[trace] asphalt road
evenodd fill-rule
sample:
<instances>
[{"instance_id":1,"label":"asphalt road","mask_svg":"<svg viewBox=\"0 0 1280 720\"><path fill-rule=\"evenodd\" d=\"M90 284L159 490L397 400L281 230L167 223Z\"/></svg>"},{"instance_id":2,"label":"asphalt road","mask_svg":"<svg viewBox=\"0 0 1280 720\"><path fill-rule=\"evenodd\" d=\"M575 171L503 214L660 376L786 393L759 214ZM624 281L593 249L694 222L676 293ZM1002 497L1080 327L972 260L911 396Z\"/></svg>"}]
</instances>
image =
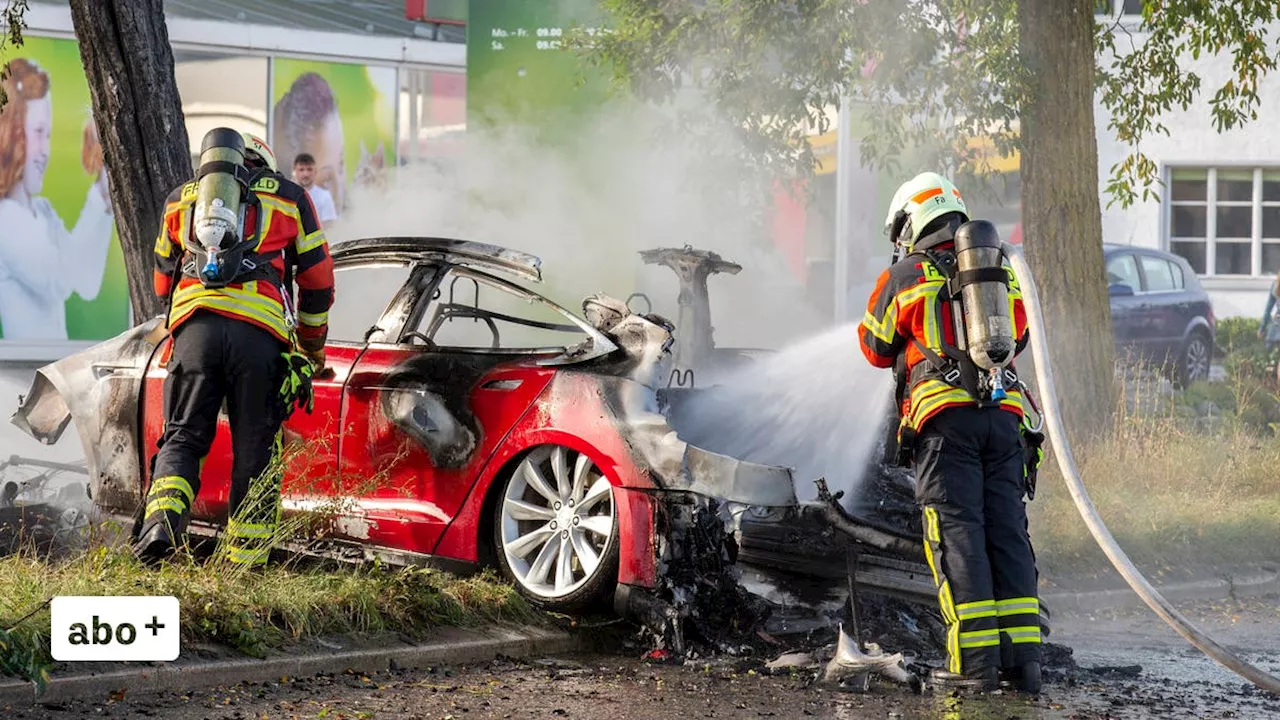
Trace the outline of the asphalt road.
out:
<instances>
[{"instance_id":1,"label":"asphalt road","mask_svg":"<svg viewBox=\"0 0 1280 720\"><path fill-rule=\"evenodd\" d=\"M470 667L394 671L368 676L354 674L309 678L262 678L262 682L177 695L86 699L55 707L13 708L9 717L26 719L99 717L245 720L303 718L425 720L455 719L598 718L625 720L644 718L943 718L950 720L1189 718L1280 718L1280 699L1262 695L1188 646L1149 612L1055 618L1054 640L1071 646L1081 669L1058 677L1038 700L999 694L980 698L916 695L898 686L874 685L870 694L855 694L814 684L808 673L769 676L756 671L748 661L721 660L711 665L662 666L646 664L631 656L599 655L544 659L525 663L501 661ZM1228 645L1273 672L1280 671L1280 598L1258 601L1187 605L1182 610ZM1112 671L1088 670L1110 666Z\"/></svg>"}]
</instances>

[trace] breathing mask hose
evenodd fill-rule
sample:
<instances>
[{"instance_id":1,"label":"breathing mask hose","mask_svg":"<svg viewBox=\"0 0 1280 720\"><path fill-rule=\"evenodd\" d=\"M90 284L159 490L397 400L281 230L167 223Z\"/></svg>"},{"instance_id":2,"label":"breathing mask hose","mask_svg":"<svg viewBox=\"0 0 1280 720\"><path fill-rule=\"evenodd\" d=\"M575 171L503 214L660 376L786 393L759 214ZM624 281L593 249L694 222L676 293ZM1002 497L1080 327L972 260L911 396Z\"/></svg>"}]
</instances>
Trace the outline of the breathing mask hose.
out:
<instances>
[{"instance_id":1,"label":"breathing mask hose","mask_svg":"<svg viewBox=\"0 0 1280 720\"><path fill-rule=\"evenodd\" d=\"M1059 413L1055 383L1048 353L1048 342L1044 329L1043 314L1033 276L1019 248L1004 242L1003 248L1012 265L1022 290L1031 336L1031 345L1043 410L1042 415L1055 451L1058 464L1075 505L1097 543L1120 574L1145 603L1171 627L1191 644L1222 665L1269 693L1280 694L1280 679L1239 658L1204 633L1173 607L1138 570L1120 547L1100 517L1083 483L1068 441Z\"/></svg>"}]
</instances>

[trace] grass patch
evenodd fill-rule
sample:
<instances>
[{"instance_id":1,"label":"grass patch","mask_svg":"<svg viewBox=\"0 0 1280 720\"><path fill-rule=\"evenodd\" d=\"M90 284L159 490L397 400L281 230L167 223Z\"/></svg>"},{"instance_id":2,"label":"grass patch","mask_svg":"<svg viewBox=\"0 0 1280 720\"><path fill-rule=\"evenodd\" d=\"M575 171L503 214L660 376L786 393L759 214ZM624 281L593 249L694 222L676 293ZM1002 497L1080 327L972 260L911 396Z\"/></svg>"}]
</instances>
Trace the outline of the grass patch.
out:
<instances>
[{"instance_id":1,"label":"grass patch","mask_svg":"<svg viewBox=\"0 0 1280 720\"><path fill-rule=\"evenodd\" d=\"M1253 377L1234 373L1226 383L1202 384L1155 406L1160 410L1140 412L1121 407L1115 434L1077 455L1087 490L1112 534L1134 562L1158 576L1170 568L1209 568L1273 560L1280 540L1280 439L1276 435L1273 414L1277 401L1273 388ZM1049 458L1038 485L1044 489L1030 506L1031 527L1042 571L1049 576L1077 576L1109 565L1077 513L1053 459Z\"/></svg>"},{"instance_id":2,"label":"grass patch","mask_svg":"<svg viewBox=\"0 0 1280 720\"><path fill-rule=\"evenodd\" d=\"M387 568L376 565L358 570L319 571L273 564L255 572L230 572L218 561L201 562L185 556L156 568L141 566L126 548L100 547L67 561L53 563L28 556L0 557L0 620L8 626L56 595L173 595L181 602L183 643L216 643L262 658L268 650L301 639L339 633L393 631L419 637L440 626L472 626L484 623L537 623L539 616L515 590L489 572L464 579L426 568ZM38 681L40 665L48 662L49 611L44 608L0 637L0 670Z\"/></svg>"}]
</instances>

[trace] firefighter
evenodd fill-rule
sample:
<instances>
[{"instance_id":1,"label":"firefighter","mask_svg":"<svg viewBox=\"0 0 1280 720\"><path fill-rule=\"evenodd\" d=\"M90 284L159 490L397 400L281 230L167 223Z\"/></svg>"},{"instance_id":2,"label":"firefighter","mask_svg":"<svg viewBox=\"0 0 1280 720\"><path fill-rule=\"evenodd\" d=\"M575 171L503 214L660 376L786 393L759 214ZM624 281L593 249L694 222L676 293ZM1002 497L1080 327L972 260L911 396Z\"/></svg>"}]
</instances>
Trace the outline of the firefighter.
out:
<instances>
[{"instance_id":1,"label":"firefighter","mask_svg":"<svg viewBox=\"0 0 1280 720\"><path fill-rule=\"evenodd\" d=\"M304 189L279 174L273 152L260 137L219 127L205 136L197 180L175 189L167 200L162 227L155 245L154 292L168 301L167 323L172 336L161 357L167 368L163 397L165 425L152 466L150 491L137 529L136 554L145 561L155 561L173 552L185 529L200 488L200 469L213 441L220 409L225 402L232 438L233 459L225 548L230 562L251 567L265 563L279 512L279 471L271 466L281 449L281 426L296 404L310 409L310 375L323 369L328 312L333 300L333 265L325 235ZM299 286L295 313L292 285Z\"/></svg>"},{"instance_id":2,"label":"firefighter","mask_svg":"<svg viewBox=\"0 0 1280 720\"><path fill-rule=\"evenodd\" d=\"M896 193L884 225L906 254L880 275L859 331L863 353L876 368L904 367L907 379L901 388L898 439L903 461L915 464L918 503L922 506L926 556L934 576L947 633L947 667L930 673L934 686L994 690L1002 683L1036 694L1040 690L1041 633L1035 561L1028 533L1024 494L1033 495L1034 470L1041 456L1038 445L1027 452L1033 434L1024 429L1023 391L1010 361L1028 342L1026 316L1016 279L1004 264L994 226L982 221L971 223L961 194L949 180L931 171L906 182ZM963 268L957 258L957 238L987 250L987 259L996 258L993 268ZM984 306L981 297L999 298Z\"/></svg>"}]
</instances>

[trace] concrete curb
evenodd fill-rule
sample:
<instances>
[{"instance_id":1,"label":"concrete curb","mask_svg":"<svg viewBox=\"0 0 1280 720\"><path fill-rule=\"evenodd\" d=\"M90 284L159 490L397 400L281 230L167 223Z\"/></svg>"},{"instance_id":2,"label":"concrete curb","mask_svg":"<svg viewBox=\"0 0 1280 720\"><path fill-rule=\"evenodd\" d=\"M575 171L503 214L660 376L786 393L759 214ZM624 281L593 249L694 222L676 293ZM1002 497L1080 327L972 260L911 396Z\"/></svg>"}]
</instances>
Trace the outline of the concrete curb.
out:
<instances>
[{"instance_id":1,"label":"concrete curb","mask_svg":"<svg viewBox=\"0 0 1280 720\"><path fill-rule=\"evenodd\" d=\"M1232 596L1241 597L1255 597L1280 593L1280 573L1258 571L1237 577L1225 577L1156 587L1160 594L1172 602L1220 599ZM1043 600L1053 612L1064 611L1080 613L1087 613L1110 609L1124 609L1146 606L1141 598L1129 588L1075 593L1055 593L1044 596Z\"/></svg>"},{"instance_id":2,"label":"concrete curb","mask_svg":"<svg viewBox=\"0 0 1280 720\"><path fill-rule=\"evenodd\" d=\"M35 699L33 687L29 682L7 681L0 683L0 709L73 699L106 698L109 693L125 690L132 696L236 684L245 681L258 682L276 680L282 677L299 678L325 673L337 674L347 671L371 672L388 669L392 663L405 668L488 661L500 655L516 658L568 652L580 647L580 638L560 631L530 628L518 630L493 629L482 632L453 629L441 630L431 642L425 644L262 659L240 659L202 663L146 666L92 675L54 677L41 697Z\"/></svg>"}]
</instances>

